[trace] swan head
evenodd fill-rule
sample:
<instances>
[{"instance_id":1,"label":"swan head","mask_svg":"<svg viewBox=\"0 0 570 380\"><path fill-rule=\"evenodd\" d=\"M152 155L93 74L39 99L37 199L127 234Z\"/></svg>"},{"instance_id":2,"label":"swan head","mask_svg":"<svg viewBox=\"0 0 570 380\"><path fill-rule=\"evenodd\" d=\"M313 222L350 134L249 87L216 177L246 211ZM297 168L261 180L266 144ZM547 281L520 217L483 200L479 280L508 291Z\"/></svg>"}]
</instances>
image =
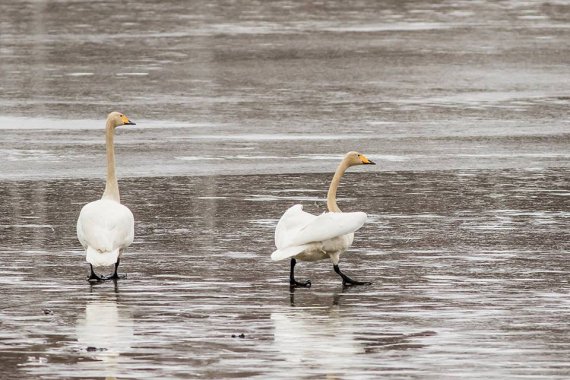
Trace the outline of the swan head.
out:
<instances>
[{"instance_id":1,"label":"swan head","mask_svg":"<svg viewBox=\"0 0 570 380\"><path fill-rule=\"evenodd\" d=\"M118 112L115 111L110 113L107 118L107 123L111 123L113 127L115 127L123 125L136 125L134 122L130 121L130 119L122 113Z\"/></svg>"},{"instance_id":2,"label":"swan head","mask_svg":"<svg viewBox=\"0 0 570 380\"><path fill-rule=\"evenodd\" d=\"M347 162L349 166L360 165L376 165L373 161L369 160L365 155L355 151L350 151L352 152L348 152L345 156L345 159Z\"/></svg>"}]
</instances>

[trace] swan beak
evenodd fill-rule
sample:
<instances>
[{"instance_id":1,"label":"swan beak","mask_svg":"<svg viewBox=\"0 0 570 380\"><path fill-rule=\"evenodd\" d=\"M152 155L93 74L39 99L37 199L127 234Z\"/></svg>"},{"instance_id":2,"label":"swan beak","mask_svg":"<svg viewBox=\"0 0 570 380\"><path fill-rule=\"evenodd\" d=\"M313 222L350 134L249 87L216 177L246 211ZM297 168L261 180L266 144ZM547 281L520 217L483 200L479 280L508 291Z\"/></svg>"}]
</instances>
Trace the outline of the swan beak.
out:
<instances>
[{"instance_id":1,"label":"swan beak","mask_svg":"<svg viewBox=\"0 0 570 380\"><path fill-rule=\"evenodd\" d=\"M123 125L135 125L137 124L129 120L126 116L122 115L121 118L121 119L123 123Z\"/></svg>"},{"instance_id":2,"label":"swan beak","mask_svg":"<svg viewBox=\"0 0 570 380\"><path fill-rule=\"evenodd\" d=\"M373 161L369 160L366 156L362 155L360 155L360 159L362 163L363 164L376 165Z\"/></svg>"}]
</instances>

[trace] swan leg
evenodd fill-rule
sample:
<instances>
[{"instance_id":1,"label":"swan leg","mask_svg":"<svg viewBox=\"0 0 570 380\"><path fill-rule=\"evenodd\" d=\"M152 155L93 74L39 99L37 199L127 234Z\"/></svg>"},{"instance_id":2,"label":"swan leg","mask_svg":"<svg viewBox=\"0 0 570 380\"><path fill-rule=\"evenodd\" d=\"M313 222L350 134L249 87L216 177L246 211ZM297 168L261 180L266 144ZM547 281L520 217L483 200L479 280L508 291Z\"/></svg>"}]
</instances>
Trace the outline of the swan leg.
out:
<instances>
[{"instance_id":1,"label":"swan leg","mask_svg":"<svg viewBox=\"0 0 570 380\"><path fill-rule=\"evenodd\" d=\"M340 275L343 281L343 286L362 285L370 285L373 283L369 282L363 282L354 280L349 277L340 271L338 264L334 264L333 267L336 273Z\"/></svg>"},{"instance_id":2,"label":"swan leg","mask_svg":"<svg viewBox=\"0 0 570 380\"><path fill-rule=\"evenodd\" d=\"M112 275L104 277L101 279L108 280L115 280L128 277L124 274L119 275L118 273L118 269L120 262L120 258L118 258L116 263L115 264L114 268L114 272Z\"/></svg>"},{"instance_id":3,"label":"swan leg","mask_svg":"<svg viewBox=\"0 0 570 380\"><path fill-rule=\"evenodd\" d=\"M304 281L306 282L299 282L295 280L294 275L294 268L296 264L296 259L292 257L291 261L290 278L290 286L294 288L299 287L305 287L310 288L311 286L311 281L309 280Z\"/></svg>"},{"instance_id":4,"label":"swan leg","mask_svg":"<svg viewBox=\"0 0 570 380\"><path fill-rule=\"evenodd\" d=\"M97 275L94 271L93 267L90 263L90 275L87 279L87 281L92 282L99 282L103 280L102 278Z\"/></svg>"}]
</instances>

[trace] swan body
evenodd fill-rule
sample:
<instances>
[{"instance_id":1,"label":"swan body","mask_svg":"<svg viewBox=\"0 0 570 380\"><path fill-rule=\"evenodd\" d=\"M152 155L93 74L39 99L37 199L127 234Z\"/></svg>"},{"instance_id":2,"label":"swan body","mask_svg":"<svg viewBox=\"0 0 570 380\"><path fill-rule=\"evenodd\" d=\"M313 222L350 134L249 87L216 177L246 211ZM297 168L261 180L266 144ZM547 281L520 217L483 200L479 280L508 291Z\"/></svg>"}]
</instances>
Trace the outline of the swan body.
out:
<instances>
[{"instance_id":1,"label":"swan body","mask_svg":"<svg viewBox=\"0 0 570 380\"><path fill-rule=\"evenodd\" d=\"M118 183L115 171L114 136L114 131L117 126L126 125L136 125L124 115L118 112L112 112L107 116L106 130L107 177L105 189L101 199L88 203L81 209L77 223L77 235L78 239L86 251L86 261L90 264L91 274L88 281L100 281L104 279L115 279L119 278L117 271L122 253L134 241L134 218L132 212L125 206L120 203L120 197ZM112 276L104 278L97 276L92 268L108 266L115 264L115 270Z\"/></svg>"},{"instance_id":2,"label":"swan body","mask_svg":"<svg viewBox=\"0 0 570 380\"><path fill-rule=\"evenodd\" d=\"M86 258L87 262L95 267L109 266L115 264L123 250L127 248L134 241L134 218L132 212L125 206L113 200L107 199L101 199L87 204L82 208L77 224L77 235L80 242L86 250Z\"/></svg>"},{"instance_id":3,"label":"swan body","mask_svg":"<svg viewBox=\"0 0 570 380\"><path fill-rule=\"evenodd\" d=\"M310 287L312 282L299 283L294 278L294 268L297 260L306 261L316 261L329 258L332 262L334 269L341 277L344 285L360 285L367 284L353 280L340 271L338 265L341 255L351 246L354 239L354 232L363 226L367 217L364 212L358 212L342 213L336 202L336 193L342 176L349 166L368 164L375 165L368 158L357 152L347 152L336 171L328 191L327 200L327 206L329 211L318 216L305 212L300 204L294 205L287 210L280 219L275 230L275 244L277 249L271 254L271 259L275 261L291 258L290 285L296 287Z\"/></svg>"},{"instance_id":4,"label":"swan body","mask_svg":"<svg viewBox=\"0 0 570 380\"><path fill-rule=\"evenodd\" d=\"M275 230L275 239L277 250L270 255L273 261L286 259L297 256L296 258L302 261L315 261L328 258L335 252L344 253L352 243L354 238L354 232L364 225L367 216L364 212L336 213L328 212L318 216L302 211L302 205L298 204L288 209L281 218Z\"/></svg>"}]
</instances>

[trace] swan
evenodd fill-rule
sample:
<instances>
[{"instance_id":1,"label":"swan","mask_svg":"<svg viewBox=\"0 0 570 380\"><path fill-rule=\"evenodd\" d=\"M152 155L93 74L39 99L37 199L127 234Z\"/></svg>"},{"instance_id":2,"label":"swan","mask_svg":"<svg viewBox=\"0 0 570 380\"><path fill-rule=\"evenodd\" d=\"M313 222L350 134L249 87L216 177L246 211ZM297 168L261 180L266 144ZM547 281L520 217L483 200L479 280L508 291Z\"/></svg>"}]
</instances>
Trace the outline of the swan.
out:
<instances>
[{"instance_id":1,"label":"swan","mask_svg":"<svg viewBox=\"0 0 570 380\"><path fill-rule=\"evenodd\" d=\"M106 140L107 174L105 189L101 199L88 203L81 209L77 223L77 235L78 239L86 251L86 260L89 264L91 272L88 281L97 281L120 278L117 272L121 256L125 249L134 241L134 218L132 212L125 206L120 203L119 187L115 171L114 136L115 128L122 125L137 125L120 112L113 112L108 115L106 122ZM114 265L114 272L111 276L101 277L95 273L93 268Z\"/></svg>"},{"instance_id":2,"label":"swan","mask_svg":"<svg viewBox=\"0 0 570 380\"><path fill-rule=\"evenodd\" d=\"M290 207L279 220L275 230L275 243L277 250L272 253L271 259L277 261L291 258L290 267L290 286L295 287L311 287L311 281L299 282L294 279L294 270L297 259L303 261L315 261L328 258L332 261L334 270L342 279L344 286L353 285L367 285L371 283L357 281L352 279L340 271L338 264L340 257L352 244L354 237L354 232L364 225L367 215L363 212L342 213L336 202L336 195L340 180L344 173L349 167L357 165L376 165L364 155L357 152L351 151L346 154L337 169L331 182L327 196L327 207L329 211L318 216L303 211L303 206L299 204Z\"/></svg>"}]
</instances>

